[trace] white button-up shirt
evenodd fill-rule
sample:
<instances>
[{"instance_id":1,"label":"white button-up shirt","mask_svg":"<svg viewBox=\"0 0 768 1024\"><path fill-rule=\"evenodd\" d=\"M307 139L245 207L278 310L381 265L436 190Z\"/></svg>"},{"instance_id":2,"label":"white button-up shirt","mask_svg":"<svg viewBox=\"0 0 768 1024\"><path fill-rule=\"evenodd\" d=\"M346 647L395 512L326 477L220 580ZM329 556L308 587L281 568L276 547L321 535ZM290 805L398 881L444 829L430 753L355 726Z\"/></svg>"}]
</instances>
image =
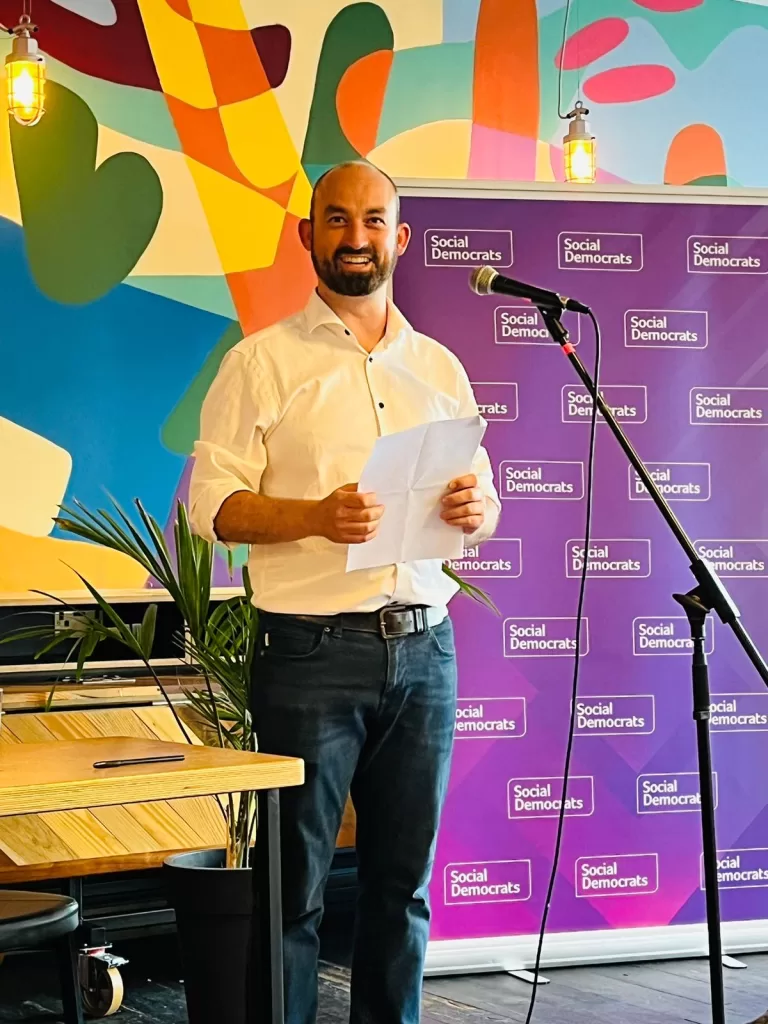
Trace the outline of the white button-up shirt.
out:
<instances>
[{"instance_id":1,"label":"white button-up shirt","mask_svg":"<svg viewBox=\"0 0 768 1024\"><path fill-rule=\"evenodd\" d=\"M190 488L190 513L194 531L215 542L214 519L227 496L244 489L276 498L319 500L343 485L357 481L378 437L427 422L476 415L478 410L468 378L459 360L441 344L414 330L397 309L389 304L386 335L369 354L316 292L304 311L242 340L226 355L204 402ZM329 614L377 610L390 603L421 604L443 608L458 589L437 560L423 560L346 573L347 546L315 535L295 542L251 545L248 562L256 606L268 611L296 614ZM474 544L493 533L501 509L487 452L480 447L472 468L486 497L486 522L469 541Z\"/></svg>"}]
</instances>

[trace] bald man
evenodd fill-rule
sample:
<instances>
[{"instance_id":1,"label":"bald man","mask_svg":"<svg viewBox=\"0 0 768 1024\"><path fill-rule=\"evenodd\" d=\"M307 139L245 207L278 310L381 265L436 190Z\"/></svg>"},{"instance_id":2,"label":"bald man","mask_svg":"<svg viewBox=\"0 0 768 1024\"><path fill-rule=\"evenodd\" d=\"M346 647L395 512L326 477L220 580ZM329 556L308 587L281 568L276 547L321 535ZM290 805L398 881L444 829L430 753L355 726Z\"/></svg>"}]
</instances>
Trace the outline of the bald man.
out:
<instances>
[{"instance_id":1,"label":"bald man","mask_svg":"<svg viewBox=\"0 0 768 1024\"><path fill-rule=\"evenodd\" d=\"M435 559L346 572L347 546L372 540L386 511L375 494L358 491L356 484L377 437L431 421L477 415L478 409L466 374L457 357L437 342L415 331L387 297L387 284L410 239L392 180L368 164L338 165L317 181L309 216L298 229L317 273L318 285L303 312L243 340L228 353L204 403L191 486L191 515L196 531L211 541L250 544L249 569L261 626L250 701L260 750L304 759L306 785L282 791L281 818L286 1016L288 1024L314 1024L317 1006L318 927L323 913L323 895L348 793L355 803L359 891L351 986L351 1024L415 1024L419 1018L423 966L429 926L428 889L438 823L448 778L455 717L456 667L453 632L446 606L457 589ZM473 546L493 533L500 509L488 455L480 448L469 475L446 482L441 516Z\"/></svg>"}]
</instances>

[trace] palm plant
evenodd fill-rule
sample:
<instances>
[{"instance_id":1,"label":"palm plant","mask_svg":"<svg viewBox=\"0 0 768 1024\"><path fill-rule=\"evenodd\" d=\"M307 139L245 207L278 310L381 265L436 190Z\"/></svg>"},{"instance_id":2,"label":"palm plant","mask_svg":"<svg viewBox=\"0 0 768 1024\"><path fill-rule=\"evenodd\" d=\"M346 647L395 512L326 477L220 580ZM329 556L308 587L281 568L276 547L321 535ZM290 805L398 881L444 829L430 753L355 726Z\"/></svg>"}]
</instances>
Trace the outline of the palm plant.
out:
<instances>
[{"instance_id":1,"label":"palm plant","mask_svg":"<svg viewBox=\"0 0 768 1024\"><path fill-rule=\"evenodd\" d=\"M139 528L114 500L111 509L93 512L76 502L73 508L62 507L56 523L64 532L131 557L169 594L182 618L185 632L177 637L180 651L196 670L196 686L180 685L203 727L205 743L252 752L256 747L249 697L258 629L258 613L254 605L247 567L243 568L243 593L216 604L212 603L211 588L214 545L192 532L185 504L178 502L173 530L173 553L157 520L136 500ZM76 624L54 634L49 620L43 625L21 628L0 639L0 643L25 639L43 639L37 658L66 641L71 645L67 661L76 659L78 679L99 643L105 640L116 641L143 664L161 692L187 742L193 741L152 661L158 606L150 603L140 624L128 624L116 609L82 574L75 572L97 605L94 613L81 613ZM219 803L227 826L226 867L246 867L257 822L255 794L245 793ZM443 569L468 596L499 612L489 597L444 565ZM67 602L51 594L43 595L67 607ZM49 708L55 688L49 694Z\"/></svg>"}]
</instances>

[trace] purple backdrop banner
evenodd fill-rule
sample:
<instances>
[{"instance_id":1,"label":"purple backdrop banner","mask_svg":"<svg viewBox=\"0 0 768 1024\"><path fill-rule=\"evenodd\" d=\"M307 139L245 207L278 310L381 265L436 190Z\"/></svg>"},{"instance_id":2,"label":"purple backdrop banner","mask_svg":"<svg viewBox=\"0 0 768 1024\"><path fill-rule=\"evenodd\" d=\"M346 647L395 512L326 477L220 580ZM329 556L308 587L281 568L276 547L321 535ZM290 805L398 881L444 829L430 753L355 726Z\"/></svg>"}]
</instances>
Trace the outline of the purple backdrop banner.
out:
<instances>
[{"instance_id":1,"label":"purple backdrop banner","mask_svg":"<svg viewBox=\"0 0 768 1024\"><path fill-rule=\"evenodd\" d=\"M552 860L569 717L578 579L585 556L589 566L575 745L560 868L550 920L552 933L699 923L706 918L702 885L700 821L687 624L671 595L694 586L686 561L604 423L598 429L592 546L583 548L590 400L533 308L502 296L476 297L467 286L472 267L487 263L592 305L603 330L602 390L702 555L716 563L758 644L768 650L768 337L762 312L768 292L768 208L742 205L405 196L402 209L414 238L396 274L395 300L416 328L439 339L463 359L488 425L486 440L504 507L497 536L453 566L495 598L501 619L461 597L454 602L460 677L455 756L432 888L434 940L511 936L537 932ZM714 705L712 726L723 921L768 919L768 694L728 630L709 621L707 638ZM587 366L593 366L594 342L590 321L567 313L565 320Z\"/></svg>"}]
</instances>

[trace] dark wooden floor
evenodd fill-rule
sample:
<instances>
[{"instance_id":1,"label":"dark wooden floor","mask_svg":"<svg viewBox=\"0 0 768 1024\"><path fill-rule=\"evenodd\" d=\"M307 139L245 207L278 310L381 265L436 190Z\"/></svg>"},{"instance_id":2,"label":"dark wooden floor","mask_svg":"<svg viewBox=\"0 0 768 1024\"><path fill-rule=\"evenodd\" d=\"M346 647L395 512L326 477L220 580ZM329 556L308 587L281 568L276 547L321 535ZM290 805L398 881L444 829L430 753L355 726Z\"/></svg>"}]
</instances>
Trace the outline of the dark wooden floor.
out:
<instances>
[{"instance_id":1,"label":"dark wooden floor","mask_svg":"<svg viewBox=\"0 0 768 1024\"><path fill-rule=\"evenodd\" d=\"M708 974L705 960L562 969L547 971L551 984L539 987L534 1022L543 1024L711 1024L708 997ZM531 990L525 983L501 973L427 979L425 987L422 1024L518 1024L524 1022ZM173 937L121 945L115 951L131 958L129 966L123 969L126 993L123 1009L112 1019L117 1024L186 1024L181 976ZM53 965L43 956L8 958L0 969L0 1023L7 1024L61 1024ZM320 993L319 1024L343 1024L347 1021L348 973L344 965L348 958L349 920L337 919L326 927ZM748 970L726 971L727 1024L748 1024L768 1009L768 955L744 956Z\"/></svg>"}]
</instances>

